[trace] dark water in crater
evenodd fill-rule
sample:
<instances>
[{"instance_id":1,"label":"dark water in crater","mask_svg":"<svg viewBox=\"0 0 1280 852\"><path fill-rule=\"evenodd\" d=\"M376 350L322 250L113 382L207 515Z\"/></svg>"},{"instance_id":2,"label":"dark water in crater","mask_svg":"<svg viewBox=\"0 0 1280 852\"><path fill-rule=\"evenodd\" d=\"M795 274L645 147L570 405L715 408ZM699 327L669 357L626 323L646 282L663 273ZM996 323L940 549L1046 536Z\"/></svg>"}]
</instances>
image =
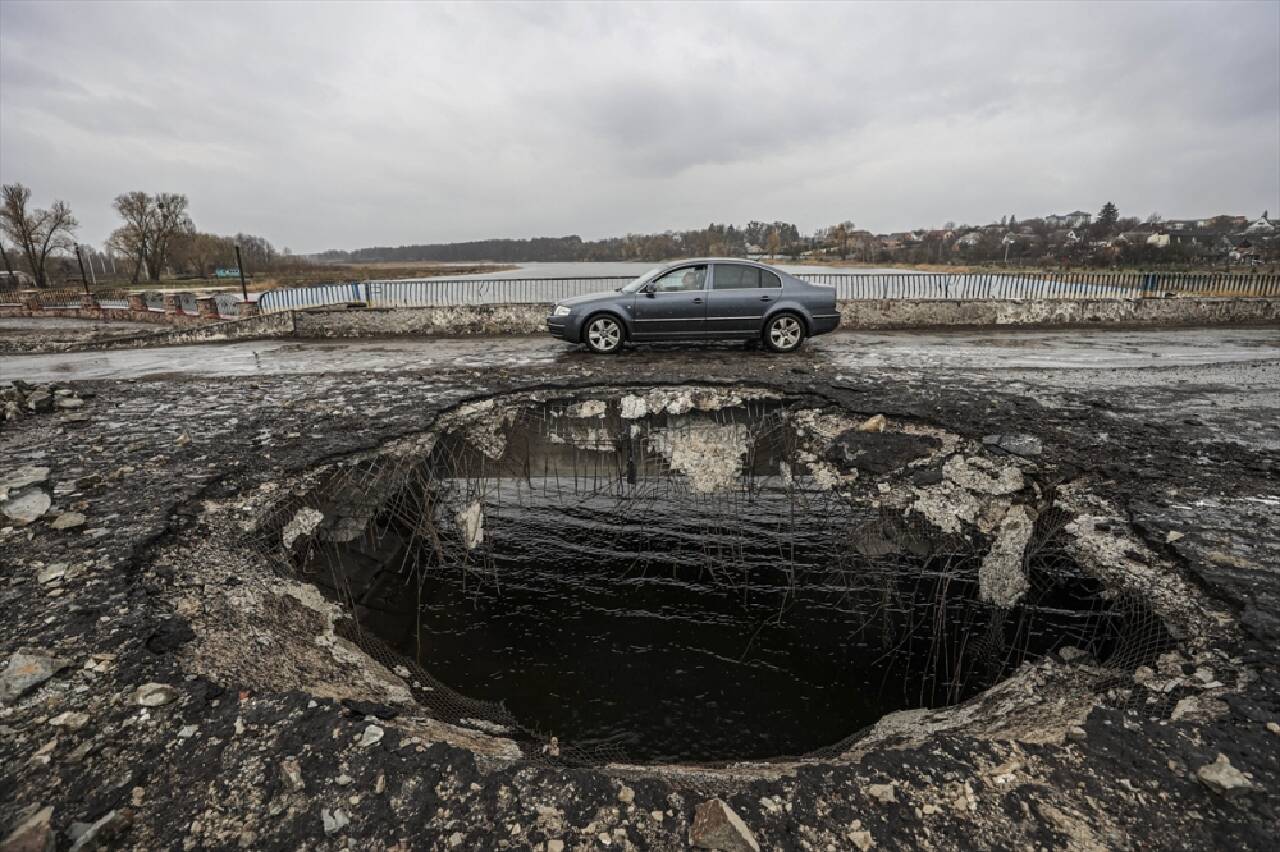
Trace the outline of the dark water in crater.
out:
<instances>
[{"instance_id":1,"label":"dark water in crater","mask_svg":"<svg viewBox=\"0 0 1280 852\"><path fill-rule=\"evenodd\" d=\"M502 703L522 728L602 758L653 762L752 759L805 754L837 743L894 710L955 704L994 684L1025 661L1069 643L1106 658L1123 629L1123 617L1073 562L1041 556L1029 569L1032 588L1020 605L1006 611L978 602L976 573L989 543L980 536L954 537L878 510L873 481L861 496L819 488L811 477L779 475L781 461L798 471L789 433L759 416L743 444L741 487L714 494L697 494L615 414L587 424L604 439L594 447L577 420L572 430L555 418L509 425L502 459L486 459L462 441L444 442L430 468L370 517L365 534L314 554L318 576L340 576L342 597L354 601L361 623L446 685L469 698ZM458 513L483 508L483 537L469 546ZM732 440L737 421L719 414L713 427Z\"/></svg>"},{"instance_id":2,"label":"dark water in crater","mask_svg":"<svg viewBox=\"0 0 1280 852\"><path fill-rule=\"evenodd\" d=\"M406 637L400 648L418 656L434 676L475 697L502 700L522 723L585 748L610 747L638 760L749 758L805 752L837 741L905 702L884 686L888 668L871 663L877 652L846 627L847 615L813 606L814 590L785 591L775 551L738 553L732 565L708 560L702 542L678 538L664 550L651 547L643 529L636 529L629 549L613 536L578 549L525 537L483 571L432 570L424 588L420 636Z\"/></svg>"},{"instance_id":3,"label":"dark water in crater","mask_svg":"<svg viewBox=\"0 0 1280 852\"><path fill-rule=\"evenodd\" d=\"M750 759L807 753L838 742L896 709L950 704L988 687L1023 659L1065 643L1089 645L1109 618L1092 589L1041 589L1039 605L1005 612L976 602L978 552L890 553L868 559L834 531L875 521L875 514L830 506L796 520L787 495L765 490L733 517L709 511L697 501L634 508L611 498L538 506L507 499L486 503L486 557L471 564L447 563L426 570L418 618L365 618L404 654L415 658L437 679L473 698L502 702L524 727L582 748L647 761Z\"/></svg>"}]
</instances>

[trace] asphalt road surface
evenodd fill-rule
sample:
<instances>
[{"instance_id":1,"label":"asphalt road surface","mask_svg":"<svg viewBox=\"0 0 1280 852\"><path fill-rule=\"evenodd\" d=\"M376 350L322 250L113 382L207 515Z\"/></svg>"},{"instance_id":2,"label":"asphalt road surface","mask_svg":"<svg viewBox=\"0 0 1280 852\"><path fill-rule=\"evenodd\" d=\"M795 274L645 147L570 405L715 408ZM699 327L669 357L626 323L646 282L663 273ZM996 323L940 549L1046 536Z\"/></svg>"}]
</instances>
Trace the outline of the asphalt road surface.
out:
<instances>
[{"instance_id":1,"label":"asphalt road surface","mask_svg":"<svg viewBox=\"0 0 1280 852\"><path fill-rule=\"evenodd\" d=\"M778 363L819 361L841 368L942 368L972 370L1047 369L1055 370L1185 366L1280 360L1280 329L1170 329L1143 331L999 331L940 333L890 332L842 332L811 340L803 352L790 356L767 356ZM465 367L517 367L571 362L579 364L596 357L558 341L536 337L471 337L403 340L300 341L276 340L131 350L0 356L0 377L37 382L54 380L141 378L159 376L228 376L372 371L385 372ZM687 357L694 367L701 353L731 351L740 344L638 347L621 357Z\"/></svg>"}]
</instances>

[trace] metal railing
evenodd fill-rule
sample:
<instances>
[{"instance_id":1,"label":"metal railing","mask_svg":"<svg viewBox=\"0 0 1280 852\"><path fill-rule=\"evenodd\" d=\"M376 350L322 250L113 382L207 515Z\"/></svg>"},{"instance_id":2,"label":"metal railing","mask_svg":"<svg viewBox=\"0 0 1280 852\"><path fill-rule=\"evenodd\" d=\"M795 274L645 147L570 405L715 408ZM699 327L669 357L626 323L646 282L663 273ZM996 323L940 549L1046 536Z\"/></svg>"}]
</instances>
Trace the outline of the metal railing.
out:
<instances>
[{"instance_id":1,"label":"metal railing","mask_svg":"<svg viewBox=\"0 0 1280 852\"><path fill-rule=\"evenodd\" d=\"M1042 273L870 273L805 273L798 276L813 283L835 286L838 300L917 299L969 300L974 299L1125 299L1174 296L1225 297L1280 295L1280 275L1240 274L1069 272Z\"/></svg>"},{"instance_id":2,"label":"metal railing","mask_svg":"<svg viewBox=\"0 0 1280 852\"><path fill-rule=\"evenodd\" d=\"M1061 273L902 273L802 273L797 276L811 283L835 287L838 300L917 299L921 300L1124 299L1177 296L1220 297L1280 297L1280 274L1067 272ZM418 307L497 304L547 304L566 298L616 289L628 276L582 278L436 279L375 280L273 290L262 294L258 302L262 313L330 305L356 304L371 307Z\"/></svg>"},{"instance_id":3,"label":"metal railing","mask_svg":"<svg viewBox=\"0 0 1280 852\"><path fill-rule=\"evenodd\" d=\"M492 304L536 304L553 302L566 298L616 289L635 276L607 276L579 278L513 278L480 280L448 279L381 280L366 282L369 306L387 307L396 306Z\"/></svg>"}]
</instances>

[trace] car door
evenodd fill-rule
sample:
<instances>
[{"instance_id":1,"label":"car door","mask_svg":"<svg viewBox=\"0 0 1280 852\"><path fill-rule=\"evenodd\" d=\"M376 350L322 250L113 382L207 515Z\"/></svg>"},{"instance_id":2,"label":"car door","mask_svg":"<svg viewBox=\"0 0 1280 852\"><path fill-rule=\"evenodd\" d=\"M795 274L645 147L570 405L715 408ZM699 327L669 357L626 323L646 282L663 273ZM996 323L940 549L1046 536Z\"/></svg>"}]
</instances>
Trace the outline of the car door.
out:
<instances>
[{"instance_id":1,"label":"car door","mask_svg":"<svg viewBox=\"0 0 1280 852\"><path fill-rule=\"evenodd\" d=\"M632 336L637 339L675 339L702 336L705 327L708 264L691 264L674 268L651 281L635 298L632 311L633 329Z\"/></svg>"},{"instance_id":2,"label":"car door","mask_svg":"<svg viewBox=\"0 0 1280 852\"><path fill-rule=\"evenodd\" d=\"M745 337L759 335L764 315L778 295L779 282L775 274L747 264L718 263L714 265L711 287L707 295L706 332L708 336L731 337Z\"/></svg>"}]
</instances>

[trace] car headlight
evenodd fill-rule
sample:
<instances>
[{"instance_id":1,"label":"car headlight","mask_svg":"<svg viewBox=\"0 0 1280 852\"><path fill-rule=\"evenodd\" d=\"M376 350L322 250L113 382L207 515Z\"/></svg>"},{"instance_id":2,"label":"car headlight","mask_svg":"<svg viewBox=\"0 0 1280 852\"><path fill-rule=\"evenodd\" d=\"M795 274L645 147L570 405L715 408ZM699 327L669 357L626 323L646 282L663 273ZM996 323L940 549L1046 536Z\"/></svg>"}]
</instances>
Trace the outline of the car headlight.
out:
<instances>
[{"instance_id":1,"label":"car headlight","mask_svg":"<svg viewBox=\"0 0 1280 852\"><path fill-rule=\"evenodd\" d=\"M571 313L571 309L569 306L561 305L556 305L553 312L553 316L560 317L567 316Z\"/></svg>"}]
</instances>

